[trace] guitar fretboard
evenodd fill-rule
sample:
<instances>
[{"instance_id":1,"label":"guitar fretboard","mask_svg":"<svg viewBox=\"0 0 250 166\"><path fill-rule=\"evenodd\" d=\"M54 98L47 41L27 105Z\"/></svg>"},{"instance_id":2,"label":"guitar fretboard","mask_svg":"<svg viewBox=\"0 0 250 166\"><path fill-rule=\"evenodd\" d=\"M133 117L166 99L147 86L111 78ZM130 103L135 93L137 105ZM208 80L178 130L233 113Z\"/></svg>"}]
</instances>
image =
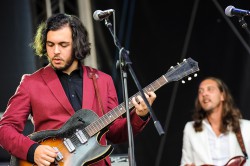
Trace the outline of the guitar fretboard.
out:
<instances>
[{"instance_id":1,"label":"guitar fretboard","mask_svg":"<svg viewBox=\"0 0 250 166\"><path fill-rule=\"evenodd\" d=\"M112 110L95 121L86 127L85 130L88 134L90 137L94 135L104 128L110 124L116 119L122 115L126 112L125 103L123 102ZM157 90L168 82L164 75L162 76L153 82L143 89L143 92L146 93L150 91L155 91ZM137 93L130 97L129 100L129 109L133 108L134 106L131 101L133 97L140 95L140 92L137 92Z\"/></svg>"}]
</instances>

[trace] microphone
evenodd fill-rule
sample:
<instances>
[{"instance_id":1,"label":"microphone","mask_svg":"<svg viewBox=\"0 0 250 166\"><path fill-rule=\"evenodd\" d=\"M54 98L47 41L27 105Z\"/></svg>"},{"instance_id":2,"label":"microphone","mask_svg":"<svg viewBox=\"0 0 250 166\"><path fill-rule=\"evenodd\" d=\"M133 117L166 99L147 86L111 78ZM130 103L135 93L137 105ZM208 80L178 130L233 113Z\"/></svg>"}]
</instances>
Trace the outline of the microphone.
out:
<instances>
[{"instance_id":1,"label":"microphone","mask_svg":"<svg viewBox=\"0 0 250 166\"><path fill-rule=\"evenodd\" d=\"M249 16L250 15L250 11L246 10L238 9L233 6L228 6L225 10L225 14L230 17L235 16L241 16L241 17L245 16Z\"/></svg>"},{"instance_id":2,"label":"microphone","mask_svg":"<svg viewBox=\"0 0 250 166\"><path fill-rule=\"evenodd\" d=\"M96 10L93 14L93 18L97 21L101 21L106 18L110 16L114 11L114 9L109 9L107 10L103 10L105 11L100 10Z\"/></svg>"}]
</instances>

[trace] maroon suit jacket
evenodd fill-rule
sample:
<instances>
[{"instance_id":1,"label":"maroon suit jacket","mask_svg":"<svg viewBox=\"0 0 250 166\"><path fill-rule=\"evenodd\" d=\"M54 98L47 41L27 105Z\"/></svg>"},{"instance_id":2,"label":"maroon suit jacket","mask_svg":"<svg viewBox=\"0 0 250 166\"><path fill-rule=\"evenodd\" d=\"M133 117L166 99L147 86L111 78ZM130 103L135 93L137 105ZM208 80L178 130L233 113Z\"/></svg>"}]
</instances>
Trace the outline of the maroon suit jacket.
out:
<instances>
[{"instance_id":1,"label":"maroon suit jacket","mask_svg":"<svg viewBox=\"0 0 250 166\"><path fill-rule=\"evenodd\" d=\"M30 114L33 116L34 132L43 130L54 129L59 129L75 112L68 99L57 75L50 65L48 65L32 74L23 76L21 81L14 95L10 99L8 103L7 108L0 121L0 145L10 153L15 156L26 161L28 149L36 142L21 134L25 126L26 121ZM98 77L97 82L105 112L109 111L118 105L117 95L112 78L108 75L98 70L99 79ZM82 109L90 109L100 116L103 114L98 104L98 101L95 92L92 80L87 75L86 67L83 66L83 92ZM119 118L109 127L109 131L104 135L101 141L101 144L105 144L107 139L114 143L120 143L126 141L128 136L127 131L127 123L125 118ZM133 111L130 112L131 116L131 126L132 124L134 134L139 133L144 127L148 121L144 121ZM103 165L103 161L96 164L99 165Z\"/></svg>"}]
</instances>

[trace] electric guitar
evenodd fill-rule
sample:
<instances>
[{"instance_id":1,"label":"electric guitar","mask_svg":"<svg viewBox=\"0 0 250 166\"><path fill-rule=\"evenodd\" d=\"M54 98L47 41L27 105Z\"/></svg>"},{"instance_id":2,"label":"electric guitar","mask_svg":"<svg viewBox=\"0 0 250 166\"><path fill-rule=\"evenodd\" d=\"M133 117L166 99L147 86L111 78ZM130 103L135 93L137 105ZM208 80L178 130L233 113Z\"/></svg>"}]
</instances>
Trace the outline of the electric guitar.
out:
<instances>
[{"instance_id":1,"label":"electric guitar","mask_svg":"<svg viewBox=\"0 0 250 166\"><path fill-rule=\"evenodd\" d=\"M122 103L116 107L101 117L100 117L91 110L78 110L60 129L56 130L49 130L36 132L29 135L29 138L44 145L48 145L52 147L58 151L58 154L54 163L50 165L69 166L85 166L96 162L106 157L112 152L113 148L111 145L104 146L99 144L100 139L103 134L107 131L107 126L111 124L115 120L126 112L125 105L126 104ZM167 73L159 78L143 89L143 92L154 91L158 90L159 88L168 83L179 80L195 72L199 71L198 63L191 58L189 58L175 66L170 68ZM10 166L33 166L34 164L28 162L17 158L11 155ZM139 91L138 93L129 98L129 109L133 108L132 98L140 94Z\"/></svg>"},{"instance_id":2,"label":"electric guitar","mask_svg":"<svg viewBox=\"0 0 250 166\"><path fill-rule=\"evenodd\" d=\"M227 166L243 166L246 161L246 158L243 156L236 156L232 158L224 165ZM213 166L215 165L204 164L206 165L201 165L204 166Z\"/></svg>"}]
</instances>

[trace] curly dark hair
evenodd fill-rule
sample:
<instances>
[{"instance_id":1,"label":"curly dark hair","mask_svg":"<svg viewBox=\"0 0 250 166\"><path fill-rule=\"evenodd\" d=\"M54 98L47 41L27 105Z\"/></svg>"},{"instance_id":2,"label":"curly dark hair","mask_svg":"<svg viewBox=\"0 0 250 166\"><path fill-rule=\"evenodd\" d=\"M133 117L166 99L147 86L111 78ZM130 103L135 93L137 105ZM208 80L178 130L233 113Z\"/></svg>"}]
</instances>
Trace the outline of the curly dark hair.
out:
<instances>
[{"instance_id":1,"label":"curly dark hair","mask_svg":"<svg viewBox=\"0 0 250 166\"><path fill-rule=\"evenodd\" d=\"M76 59L81 60L85 58L86 58L86 56L90 55L90 45L88 35L88 33L86 29L79 19L79 18L73 15L63 14L64 13L60 13L53 15L46 20L48 21L43 22L38 26L34 40L32 44L32 46L36 54L41 57L42 56L47 56L46 46L47 34L48 32L52 30L53 31L57 30L63 27L68 25L71 29L72 30L73 50L73 54Z\"/></svg>"},{"instance_id":2,"label":"curly dark hair","mask_svg":"<svg viewBox=\"0 0 250 166\"><path fill-rule=\"evenodd\" d=\"M227 86L221 79L214 77L208 77L202 80L212 80L216 82L219 89L223 94L224 96L223 107L222 120L220 130L223 133L225 133L229 131L229 129L233 129L231 130L235 132L239 131L240 128L239 123L239 119L243 117L242 116L241 113L239 109L235 104L234 100ZM198 95L195 101L195 107L193 116L194 124L195 131L198 132L203 130L202 127L202 120L206 118L207 116L207 112L203 110L198 99Z\"/></svg>"}]
</instances>

